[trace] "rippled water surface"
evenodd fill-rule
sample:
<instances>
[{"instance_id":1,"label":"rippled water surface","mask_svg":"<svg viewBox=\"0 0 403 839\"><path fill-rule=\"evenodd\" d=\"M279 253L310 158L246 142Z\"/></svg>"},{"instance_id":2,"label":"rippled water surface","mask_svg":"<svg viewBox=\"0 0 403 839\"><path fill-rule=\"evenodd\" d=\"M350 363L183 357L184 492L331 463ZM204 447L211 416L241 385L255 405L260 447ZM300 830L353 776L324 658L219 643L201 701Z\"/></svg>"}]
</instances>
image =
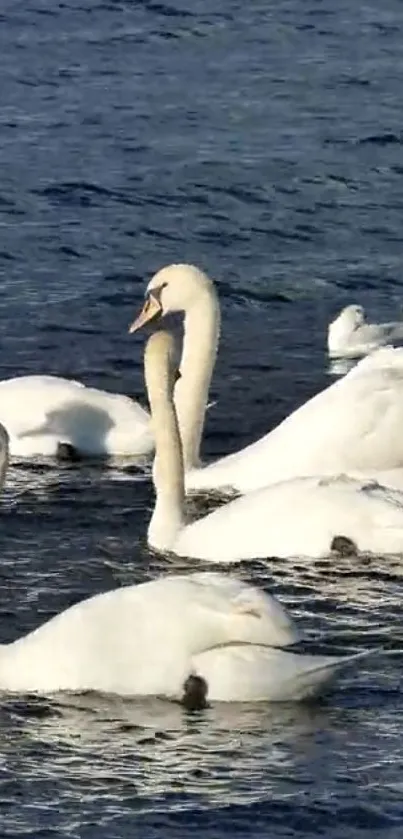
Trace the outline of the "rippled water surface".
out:
<instances>
[{"instance_id":1,"label":"rippled water surface","mask_svg":"<svg viewBox=\"0 0 403 839\"><path fill-rule=\"evenodd\" d=\"M399 0L380 3L281 0L136 2L132 0L3 0L0 10L0 257L1 377L48 371L144 398L142 375L143 336L128 337L127 326L139 305L146 281L157 268L172 261L195 261L217 280L223 311L223 335L211 396L219 401L208 413L204 447L206 456L224 454L256 438L331 379L323 345L328 321L346 302L361 302L375 319L392 319L401 314L403 287L403 159L402 155L403 15ZM0 697L0 834L5 837L196 837L251 836L402 837L403 824L402 781L401 600L402 567L397 560L335 560L316 563L275 562L241 565L237 572L277 593L296 615L311 641L334 651L384 645L395 654L378 653L345 676L325 703L296 707L216 707L193 715L162 701L140 703L91 696L46 698ZM11 640L81 598L118 585L144 580L177 566L149 554L144 539L153 498L147 474L128 462L102 467L13 463L1 508L0 641Z\"/></svg>"}]
</instances>

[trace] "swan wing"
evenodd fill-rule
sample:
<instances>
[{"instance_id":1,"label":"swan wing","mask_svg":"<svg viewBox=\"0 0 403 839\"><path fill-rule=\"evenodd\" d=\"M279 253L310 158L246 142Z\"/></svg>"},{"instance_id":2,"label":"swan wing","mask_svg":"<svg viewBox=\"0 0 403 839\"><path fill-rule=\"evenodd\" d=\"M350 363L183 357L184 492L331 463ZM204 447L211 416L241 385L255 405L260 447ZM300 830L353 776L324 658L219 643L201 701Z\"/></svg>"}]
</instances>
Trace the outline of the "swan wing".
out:
<instances>
[{"instance_id":1,"label":"swan wing","mask_svg":"<svg viewBox=\"0 0 403 839\"><path fill-rule=\"evenodd\" d=\"M344 340L339 340L336 347L329 347L329 356L332 358L358 358L374 352L379 348L399 339L403 334L403 324L391 323L383 324L363 324L354 329L346 335Z\"/></svg>"},{"instance_id":2,"label":"swan wing","mask_svg":"<svg viewBox=\"0 0 403 839\"><path fill-rule=\"evenodd\" d=\"M330 357L337 358L357 358L371 353L380 347L399 341L403 338L403 323L395 322L380 324L363 324L346 337L345 343L339 343L337 349L329 350Z\"/></svg>"},{"instance_id":3,"label":"swan wing","mask_svg":"<svg viewBox=\"0 0 403 839\"><path fill-rule=\"evenodd\" d=\"M255 443L204 468L190 472L186 478L187 489L205 489L215 487L229 487L245 492L296 476L345 472L387 470L403 467L403 349L386 347L365 358L342 379L338 380L297 409L273 430Z\"/></svg>"}]
</instances>

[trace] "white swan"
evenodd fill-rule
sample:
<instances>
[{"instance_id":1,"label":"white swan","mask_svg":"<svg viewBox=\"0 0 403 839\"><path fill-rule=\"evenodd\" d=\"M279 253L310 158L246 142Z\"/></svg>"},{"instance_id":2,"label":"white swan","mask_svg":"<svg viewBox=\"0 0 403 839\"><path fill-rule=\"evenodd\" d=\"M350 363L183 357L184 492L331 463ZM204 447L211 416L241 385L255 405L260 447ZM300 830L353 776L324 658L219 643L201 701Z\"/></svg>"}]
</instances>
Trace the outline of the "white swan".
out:
<instances>
[{"instance_id":1,"label":"white swan","mask_svg":"<svg viewBox=\"0 0 403 839\"><path fill-rule=\"evenodd\" d=\"M183 701L188 707L202 707L206 700L242 701L303 699L324 689L344 667L367 653L337 657L304 655L281 649L294 643L299 638L292 620L277 600L251 585L217 573L195 573L187 576L177 575L96 595L69 608L24 637L7 644L0 644L0 690L16 692L96 691L130 696L159 695ZM8 434L0 425L0 480L4 480L8 455Z\"/></svg>"},{"instance_id":2,"label":"white swan","mask_svg":"<svg viewBox=\"0 0 403 839\"><path fill-rule=\"evenodd\" d=\"M365 322L365 312L362 306L353 304L344 308L328 327L328 348L329 356L333 358L356 358L367 355L375 349L403 338L403 322L393 322L377 324L370 324Z\"/></svg>"},{"instance_id":3,"label":"white swan","mask_svg":"<svg viewBox=\"0 0 403 839\"><path fill-rule=\"evenodd\" d=\"M199 468L199 449L209 384L217 350L219 331L219 305L214 285L205 274L191 265L171 265L158 272L148 284L144 308L129 330L133 332L147 322L173 311L184 311L184 341L181 365L182 377L176 387L175 400L183 443L187 490L232 489L242 493L296 476L348 473L372 474L378 471L403 468L403 349L383 347L363 360L342 379L337 381L302 405L270 432L256 442L203 468Z\"/></svg>"},{"instance_id":4,"label":"white swan","mask_svg":"<svg viewBox=\"0 0 403 839\"><path fill-rule=\"evenodd\" d=\"M9 431L11 455L25 457L37 455L52 456L63 454L67 456L82 455L97 456L106 454L115 455L143 455L153 450L154 444L150 428L149 415L140 405L128 397L85 386L78 382L52 376L42 376L32 375L0 381L0 421Z\"/></svg>"},{"instance_id":5,"label":"white swan","mask_svg":"<svg viewBox=\"0 0 403 839\"><path fill-rule=\"evenodd\" d=\"M155 549L214 562L230 562L253 558L302 556L311 557L327 556L339 543L353 551L369 551L375 553L403 553L403 493L370 481L357 480L346 476L297 478L256 490L232 501L193 523L186 524L184 512L184 481L181 443L173 398L174 374L173 370L174 342L169 333L159 332L151 336L145 350L145 376L151 411L156 447L154 474L156 501L148 532L148 543Z\"/></svg>"},{"instance_id":6,"label":"white swan","mask_svg":"<svg viewBox=\"0 0 403 839\"><path fill-rule=\"evenodd\" d=\"M185 576L177 575L123 588L95 596L68 609L23 638L0 647L0 689L19 692L96 691L131 696L159 695L178 700L185 698L189 688L188 678L198 677L206 682L207 699L229 701L274 700L301 699L318 691L357 656L328 657L299 654L268 646L274 640L287 645L295 636L285 614L276 601L257 589L219 574L202 573Z\"/></svg>"}]
</instances>

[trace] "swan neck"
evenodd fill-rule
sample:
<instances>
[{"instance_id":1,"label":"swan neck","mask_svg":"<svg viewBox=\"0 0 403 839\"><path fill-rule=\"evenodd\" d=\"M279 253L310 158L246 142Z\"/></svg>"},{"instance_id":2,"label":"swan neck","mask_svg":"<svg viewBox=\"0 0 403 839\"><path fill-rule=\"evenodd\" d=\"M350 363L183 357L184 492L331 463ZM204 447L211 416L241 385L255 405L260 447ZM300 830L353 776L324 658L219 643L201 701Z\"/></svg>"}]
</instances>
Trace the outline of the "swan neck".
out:
<instances>
[{"instance_id":1,"label":"swan neck","mask_svg":"<svg viewBox=\"0 0 403 839\"><path fill-rule=\"evenodd\" d=\"M156 453L153 470L153 477L156 496L155 505L148 531L148 540L150 545L158 550L168 550L172 548L176 539L184 525L184 500L185 496L184 487L183 462L178 424L172 399L166 387L160 389L160 393L150 398L152 413L152 424L154 432Z\"/></svg>"},{"instance_id":2,"label":"swan neck","mask_svg":"<svg viewBox=\"0 0 403 839\"><path fill-rule=\"evenodd\" d=\"M336 352L343 349L357 330L357 326L350 320L352 318L342 313L338 318L329 325L328 332L328 349L332 352Z\"/></svg>"},{"instance_id":3,"label":"swan neck","mask_svg":"<svg viewBox=\"0 0 403 839\"><path fill-rule=\"evenodd\" d=\"M185 312L183 345L180 371L181 377L176 384L174 397L182 444L184 468L185 472L200 466L200 448L210 384L217 353L220 329L220 313L218 299L213 287L205 288L196 303Z\"/></svg>"}]
</instances>

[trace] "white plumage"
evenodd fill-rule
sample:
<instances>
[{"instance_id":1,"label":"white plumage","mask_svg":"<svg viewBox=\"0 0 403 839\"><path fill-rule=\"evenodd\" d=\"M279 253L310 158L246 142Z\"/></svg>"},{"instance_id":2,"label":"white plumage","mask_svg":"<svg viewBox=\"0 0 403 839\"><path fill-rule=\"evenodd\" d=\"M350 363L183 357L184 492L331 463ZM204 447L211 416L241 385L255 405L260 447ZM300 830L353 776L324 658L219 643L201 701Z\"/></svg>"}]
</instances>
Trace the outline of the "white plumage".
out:
<instances>
[{"instance_id":1,"label":"white plumage","mask_svg":"<svg viewBox=\"0 0 403 839\"><path fill-rule=\"evenodd\" d=\"M184 479L181 443L176 412L173 400L173 368L174 345L170 334L160 332L150 337L145 354L145 374L156 444L156 459L154 467L156 502L148 533L149 542L155 549L171 551L179 555L216 562L231 562L253 558L302 556L317 557L329 555L335 537L342 536L351 541L356 550L378 553L403 553L403 492L380 485L376 482L343 475L295 478L255 490L220 507L208 515L192 523L186 523L184 511Z\"/></svg>"},{"instance_id":2,"label":"white plumage","mask_svg":"<svg viewBox=\"0 0 403 839\"><path fill-rule=\"evenodd\" d=\"M95 691L130 696L158 695L187 702L188 681L201 678L209 701L299 700L324 690L342 669L366 653L336 657L303 655L285 649L299 639L290 616L276 599L247 583L216 573L196 573L187 575L174 575L96 595L69 608L15 642L0 645L0 690L15 692ZM8 457L8 434L0 424L0 481L5 479Z\"/></svg>"},{"instance_id":3,"label":"white plumage","mask_svg":"<svg viewBox=\"0 0 403 839\"><path fill-rule=\"evenodd\" d=\"M333 358L358 358L366 355L378 348L394 342L403 339L403 322L394 322L374 324L365 322L365 311L361 305L352 304L344 308L328 327L328 348L329 356Z\"/></svg>"},{"instance_id":4,"label":"white plumage","mask_svg":"<svg viewBox=\"0 0 403 839\"><path fill-rule=\"evenodd\" d=\"M149 415L140 405L128 397L85 386L78 382L52 376L40 376L35 375L15 378L0 382L0 422L4 424L9 433L11 455L25 457L37 455L56 456L60 443L69 444L82 455L142 455L152 451L154 443L150 429Z\"/></svg>"},{"instance_id":5,"label":"white plumage","mask_svg":"<svg viewBox=\"0 0 403 839\"><path fill-rule=\"evenodd\" d=\"M145 305L141 314L133 323L131 330L136 330L147 321L174 311L184 311L184 341L181 365L181 377L175 389L175 401L182 441L187 490L234 489L243 493L297 476L349 473L376 476L376 471L403 469L403 349L389 347L381 348L363 360L342 379L338 380L306 402L260 439L241 450L202 467L198 458L209 385L217 351L220 321L219 304L214 286L207 276L192 265L171 265L158 272L149 283Z\"/></svg>"}]
</instances>

